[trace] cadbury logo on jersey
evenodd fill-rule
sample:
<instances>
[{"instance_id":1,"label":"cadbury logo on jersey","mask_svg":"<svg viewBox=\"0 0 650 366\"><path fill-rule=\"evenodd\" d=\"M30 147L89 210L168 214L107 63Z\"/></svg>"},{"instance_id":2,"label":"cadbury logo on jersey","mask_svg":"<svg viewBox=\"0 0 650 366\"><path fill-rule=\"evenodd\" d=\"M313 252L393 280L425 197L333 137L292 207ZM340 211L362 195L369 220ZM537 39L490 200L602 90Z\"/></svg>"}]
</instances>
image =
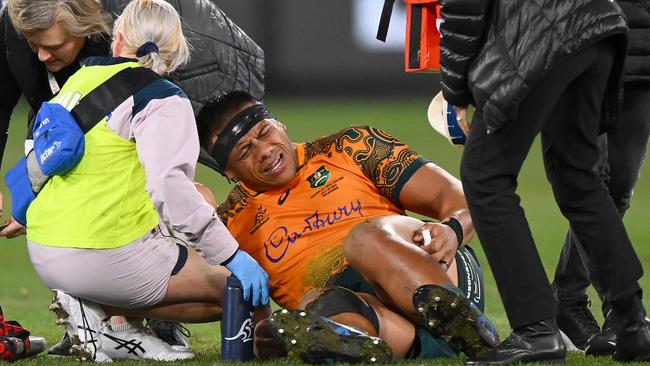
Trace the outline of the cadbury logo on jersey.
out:
<instances>
[{"instance_id":1,"label":"cadbury logo on jersey","mask_svg":"<svg viewBox=\"0 0 650 366\"><path fill-rule=\"evenodd\" d=\"M294 230L284 226L279 226L273 230L264 242L265 254L267 259L273 263L278 263L284 258L288 251L290 246L297 242L304 236L316 231L329 227L346 220L355 214L359 217L364 217L361 200L357 198L356 202L352 201L348 204L344 204L329 212L320 212L316 210L311 214L303 219L304 225L302 229Z\"/></svg>"},{"instance_id":2,"label":"cadbury logo on jersey","mask_svg":"<svg viewBox=\"0 0 650 366\"><path fill-rule=\"evenodd\" d=\"M311 188L317 188L323 186L328 180L330 176L330 172L326 169L324 165L323 165L313 174L309 177L307 178L307 182L309 183Z\"/></svg>"}]
</instances>

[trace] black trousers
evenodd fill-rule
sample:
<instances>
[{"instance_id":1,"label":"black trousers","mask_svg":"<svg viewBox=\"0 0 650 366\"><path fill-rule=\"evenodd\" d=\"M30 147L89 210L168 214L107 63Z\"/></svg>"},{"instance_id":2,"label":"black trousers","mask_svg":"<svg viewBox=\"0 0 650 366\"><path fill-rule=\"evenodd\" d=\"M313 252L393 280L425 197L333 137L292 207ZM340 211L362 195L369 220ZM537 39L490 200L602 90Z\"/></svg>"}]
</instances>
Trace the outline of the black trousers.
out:
<instances>
[{"instance_id":1,"label":"black trousers","mask_svg":"<svg viewBox=\"0 0 650 366\"><path fill-rule=\"evenodd\" d=\"M640 84L626 86L622 111L617 124L609 131L601 137L601 173L616 207L622 217L629 207L634 188L639 176L642 165L645 158L650 134L650 85ZM558 300L562 302L586 299L586 289L592 283L602 299L602 289L593 264L585 254L573 231L569 229L557 266L552 287ZM611 308L611 304L607 301L603 301L603 312L604 316Z\"/></svg>"},{"instance_id":2,"label":"black trousers","mask_svg":"<svg viewBox=\"0 0 650 366\"><path fill-rule=\"evenodd\" d=\"M582 50L549 72L527 95L520 105L518 115L494 133L487 134L486 124L479 112L475 116L461 163L461 178L474 224L493 272L511 326L515 328L554 316L557 312L555 301L516 191L518 174L536 135L541 132L545 170L556 200L564 216L568 219L586 254L593 263L605 297L614 300L628 298L639 290L638 280L642 274L641 265L633 249L618 212L598 171L600 161L598 140L603 99L616 51L608 42L603 41Z\"/></svg>"}]
</instances>

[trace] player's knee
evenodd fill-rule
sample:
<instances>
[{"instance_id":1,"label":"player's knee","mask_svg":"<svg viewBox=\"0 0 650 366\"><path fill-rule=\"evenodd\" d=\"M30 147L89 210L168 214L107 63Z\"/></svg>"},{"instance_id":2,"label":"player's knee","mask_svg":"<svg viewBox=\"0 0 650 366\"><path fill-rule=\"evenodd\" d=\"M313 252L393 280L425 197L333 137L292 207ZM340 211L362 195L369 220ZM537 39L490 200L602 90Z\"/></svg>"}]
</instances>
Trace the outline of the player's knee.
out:
<instances>
[{"instance_id":1,"label":"player's knee","mask_svg":"<svg viewBox=\"0 0 650 366\"><path fill-rule=\"evenodd\" d=\"M344 241L344 255L350 264L353 266L356 261L362 259L358 257L369 250L373 250L373 246L378 244L377 235L383 235L385 231L381 220L375 219L370 219L362 222L358 224L349 232Z\"/></svg>"},{"instance_id":2,"label":"player's knee","mask_svg":"<svg viewBox=\"0 0 650 366\"><path fill-rule=\"evenodd\" d=\"M344 324L364 329L370 333L375 335L379 334L379 320L375 310L362 299L353 292L343 287L333 286L325 289L319 297L306 306L306 310L314 312L322 316L330 318L342 314L348 314L353 315L347 319L354 319L356 315L362 321L342 322ZM371 326L374 329L366 329Z\"/></svg>"}]
</instances>

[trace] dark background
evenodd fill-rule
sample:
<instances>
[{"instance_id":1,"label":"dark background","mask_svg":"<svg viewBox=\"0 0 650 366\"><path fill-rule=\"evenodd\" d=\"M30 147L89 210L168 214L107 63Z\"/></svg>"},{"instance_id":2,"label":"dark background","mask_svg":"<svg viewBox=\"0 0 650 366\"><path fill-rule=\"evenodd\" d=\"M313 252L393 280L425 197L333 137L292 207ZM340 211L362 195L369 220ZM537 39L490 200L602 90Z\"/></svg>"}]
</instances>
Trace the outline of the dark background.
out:
<instances>
[{"instance_id":1,"label":"dark background","mask_svg":"<svg viewBox=\"0 0 650 366\"><path fill-rule=\"evenodd\" d=\"M284 95L317 96L330 96L379 95L392 96L397 95L432 96L439 90L437 73L404 73L404 33L405 7L402 1L396 0L388 35L389 45L375 39L380 14L384 0L332 0L328 1L296 0L212 0L265 51L267 96ZM356 31L362 24L365 28L364 32Z\"/></svg>"}]
</instances>

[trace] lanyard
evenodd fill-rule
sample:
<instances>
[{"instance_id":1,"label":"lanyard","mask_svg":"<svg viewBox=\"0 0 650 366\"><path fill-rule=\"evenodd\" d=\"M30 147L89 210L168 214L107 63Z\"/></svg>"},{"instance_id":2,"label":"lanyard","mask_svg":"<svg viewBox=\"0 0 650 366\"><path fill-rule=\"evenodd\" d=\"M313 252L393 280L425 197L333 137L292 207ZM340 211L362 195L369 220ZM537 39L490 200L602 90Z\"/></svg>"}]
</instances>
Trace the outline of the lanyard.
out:
<instances>
[{"instance_id":1,"label":"lanyard","mask_svg":"<svg viewBox=\"0 0 650 366\"><path fill-rule=\"evenodd\" d=\"M55 76L48 70L47 72L49 84L51 90L53 95L56 95L60 90L60 88L58 83L56 80Z\"/></svg>"}]
</instances>

